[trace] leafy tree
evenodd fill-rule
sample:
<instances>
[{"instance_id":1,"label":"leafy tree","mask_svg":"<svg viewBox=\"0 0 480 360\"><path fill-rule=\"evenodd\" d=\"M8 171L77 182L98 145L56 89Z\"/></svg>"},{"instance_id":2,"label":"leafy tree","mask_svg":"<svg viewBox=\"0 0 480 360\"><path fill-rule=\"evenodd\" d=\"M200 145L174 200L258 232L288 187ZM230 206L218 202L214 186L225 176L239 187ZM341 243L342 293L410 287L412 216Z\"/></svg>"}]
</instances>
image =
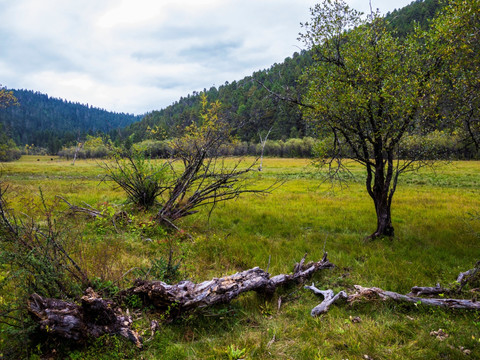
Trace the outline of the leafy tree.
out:
<instances>
[{"instance_id":1,"label":"leafy tree","mask_svg":"<svg viewBox=\"0 0 480 360\"><path fill-rule=\"evenodd\" d=\"M8 91L5 87L4 89L0 84L0 108L5 108L14 105L18 105L18 103L16 97L14 96L12 91Z\"/></svg>"},{"instance_id":2,"label":"leafy tree","mask_svg":"<svg viewBox=\"0 0 480 360\"><path fill-rule=\"evenodd\" d=\"M431 39L432 56L436 56L442 59L442 70L438 75L438 102L443 110L444 117L455 121L463 127L465 134L477 152L480 150L480 61L479 57L480 51L480 0L453 0L444 10L442 14L432 22L432 26L428 35Z\"/></svg>"},{"instance_id":3,"label":"leafy tree","mask_svg":"<svg viewBox=\"0 0 480 360\"><path fill-rule=\"evenodd\" d=\"M367 172L366 188L376 208L377 227L371 238L394 235L391 213L391 206L399 175L415 165L414 159L399 161L397 156L402 138L416 127L419 112L427 97L429 70L435 65L424 61L418 44L413 37L400 41L387 30L385 20L373 12L366 20L362 20L360 13L352 9L343 1L327 0L311 9L312 21L304 24L305 32L300 37L313 53L314 65L307 68L304 77L309 89L303 101L311 106L304 111L308 121L317 125L320 132L333 134L334 150L330 155L340 163L345 147L353 159L364 166Z\"/></svg>"},{"instance_id":4,"label":"leafy tree","mask_svg":"<svg viewBox=\"0 0 480 360\"><path fill-rule=\"evenodd\" d=\"M14 141L8 136L0 122L0 161L11 161L20 158L21 154ZM18 102L12 91L8 91L0 85L0 109L6 108L10 106L18 105Z\"/></svg>"}]
</instances>

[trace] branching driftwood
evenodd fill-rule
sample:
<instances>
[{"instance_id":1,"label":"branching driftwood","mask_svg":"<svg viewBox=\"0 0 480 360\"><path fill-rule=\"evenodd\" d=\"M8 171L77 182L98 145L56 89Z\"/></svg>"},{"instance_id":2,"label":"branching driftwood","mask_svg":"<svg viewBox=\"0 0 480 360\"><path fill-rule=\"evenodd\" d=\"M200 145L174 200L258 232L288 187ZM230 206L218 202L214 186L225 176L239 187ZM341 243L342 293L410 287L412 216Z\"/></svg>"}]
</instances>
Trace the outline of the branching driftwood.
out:
<instances>
[{"instance_id":1,"label":"branching driftwood","mask_svg":"<svg viewBox=\"0 0 480 360\"><path fill-rule=\"evenodd\" d=\"M334 294L333 290L325 290L323 291L316 288L313 283L311 286L305 286L306 289L312 290L315 294L324 296L324 301L312 309L311 314L313 316L317 316L328 311L329 307L334 303L338 301L347 299L347 295L345 291L341 291L335 295Z\"/></svg>"},{"instance_id":2,"label":"branching driftwood","mask_svg":"<svg viewBox=\"0 0 480 360\"><path fill-rule=\"evenodd\" d=\"M227 303L244 292L253 291L267 293L273 293L277 287L292 282L302 282L318 270L335 267L327 258L327 254L325 253L322 260L304 265L305 257L295 267L293 274L282 274L272 277L265 271L257 267L225 277L217 278L197 284L189 281L183 281L174 285L169 285L160 281L146 281L138 280L133 288L126 290L125 294L135 294L140 296L143 300L152 304L158 308L165 308L173 305L179 310L186 310L201 307L205 307L220 303Z\"/></svg>"},{"instance_id":3,"label":"branching driftwood","mask_svg":"<svg viewBox=\"0 0 480 360\"><path fill-rule=\"evenodd\" d=\"M28 303L28 309L32 316L40 325L41 329L52 335L80 342L92 337L98 337L104 334L115 334L120 335L130 340L135 343L137 347L142 348L142 340L138 333L131 329L132 320L130 316L124 315L120 309L115 307L112 301L100 298L90 287L81 300L81 305L76 304L57 299L44 298L36 294L32 295Z\"/></svg>"},{"instance_id":4,"label":"branching driftwood","mask_svg":"<svg viewBox=\"0 0 480 360\"><path fill-rule=\"evenodd\" d=\"M326 252L320 261L304 264L305 257L295 267L294 274L282 274L272 277L265 271L257 267L222 278L217 278L197 284L187 281L183 281L175 285L169 285L160 281L139 281L130 289L123 291L123 295L137 294L148 303L152 304L159 309L166 308L172 305L178 311L184 311L195 308L209 306L220 303L226 303L232 300L242 293L250 291L273 293L277 287L292 282L302 282L318 270L335 267L327 258ZM117 334L133 341L138 347L142 347L142 340L136 331L131 329L132 320L128 314L124 315L120 309L114 305L113 301L102 299L90 287L81 300L81 305L56 299L44 298L36 294L32 295L27 307L33 318L40 324L41 329L53 335L76 341L83 341L90 337L96 337L106 334Z\"/></svg>"},{"instance_id":5,"label":"branching driftwood","mask_svg":"<svg viewBox=\"0 0 480 360\"><path fill-rule=\"evenodd\" d=\"M360 301L368 301L377 299L386 300L391 299L397 301L401 301L432 306L436 306L459 309L480 309L480 303L474 300L445 298L424 298L418 296L423 295L429 296L459 292L470 281L472 281L480 270L480 262L477 262L474 268L465 272L460 273L457 279L458 288L454 290L443 288L438 284L434 287L422 287L416 286L412 287L411 292L405 295L394 292L388 291L375 287L368 288L358 285L354 285L355 292L349 296L343 291L334 296L333 290L319 290L313 285L304 287L311 290L316 294L324 295L324 301L311 311L311 315L314 316L327 312L330 305L341 299L346 299L349 304Z\"/></svg>"},{"instance_id":6,"label":"branching driftwood","mask_svg":"<svg viewBox=\"0 0 480 360\"><path fill-rule=\"evenodd\" d=\"M94 208L88 204L84 203L86 207L82 207L72 204L66 200L66 199L61 196L57 195L56 197L64 202L69 206L69 210L73 213L79 213L87 215L89 217L95 218L100 217L104 217L104 215L101 211Z\"/></svg>"}]
</instances>

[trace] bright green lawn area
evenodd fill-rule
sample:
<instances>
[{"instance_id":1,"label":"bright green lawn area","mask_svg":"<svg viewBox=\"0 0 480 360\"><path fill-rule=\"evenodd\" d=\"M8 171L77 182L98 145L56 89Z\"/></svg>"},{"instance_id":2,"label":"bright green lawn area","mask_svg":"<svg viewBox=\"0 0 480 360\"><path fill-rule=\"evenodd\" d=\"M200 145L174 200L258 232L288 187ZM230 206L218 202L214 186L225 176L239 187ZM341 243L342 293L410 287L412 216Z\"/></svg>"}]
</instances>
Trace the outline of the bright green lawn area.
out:
<instances>
[{"instance_id":1,"label":"bright green lawn area","mask_svg":"<svg viewBox=\"0 0 480 360\"><path fill-rule=\"evenodd\" d=\"M258 187L269 185L278 177L286 182L271 194L263 196L246 195L217 207L209 218L208 208L178 224L194 238L172 240L175 257L181 262L182 276L197 282L258 266L269 269L270 274L290 272L294 264L307 252L309 260L319 260L325 248L336 268L316 274L313 279L317 287L351 291L353 285L372 286L407 294L412 286L433 286L438 282L445 286L452 284L460 272L471 268L480 257L480 162L452 162L406 174L401 178L392 208L396 238L365 242L364 238L375 230L374 206L365 190L363 168L353 163L348 164L353 175L342 188L323 183L317 170L305 159L266 159L263 172L255 175ZM254 294L246 294L229 304L188 314L172 322L162 322L159 332L145 344L145 349L140 353L130 344L120 339L104 338L70 354L70 358L221 359L228 359L232 349L245 350L245 356L252 359L364 359L366 354L371 359L445 359L480 358L480 317L477 312L446 310L386 302L363 303L352 306L334 304L329 313L314 319L309 313L321 300L299 285L278 291L273 299L266 299ZM17 162L3 164L3 178L9 185L12 206L18 209L32 208L41 187L47 201L53 201L55 195L60 195L77 204L83 201L98 208L107 203L121 208L126 196L110 183L101 182L104 173L95 160L78 160L73 167L70 161L47 157L25 156ZM73 237L69 249L91 276L114 281L132 267L146 265L153 259L166 256L169 248L163 232L152 230L146 233L132 227L116 230L111 226L60 215L65 237ZM149 319L161 319L161 314L143 313L135 323L149 337ZM440 328L450 335L444 342L438 340L429 333ZM134 224L138 224L155 214L136 211ZM284 300L281 309L276 309L279 295ZM358 315L362 321L354 324L349 319ZM471 351L469 357L462 352L461 347Z\"/></svg>"}]
</instances>

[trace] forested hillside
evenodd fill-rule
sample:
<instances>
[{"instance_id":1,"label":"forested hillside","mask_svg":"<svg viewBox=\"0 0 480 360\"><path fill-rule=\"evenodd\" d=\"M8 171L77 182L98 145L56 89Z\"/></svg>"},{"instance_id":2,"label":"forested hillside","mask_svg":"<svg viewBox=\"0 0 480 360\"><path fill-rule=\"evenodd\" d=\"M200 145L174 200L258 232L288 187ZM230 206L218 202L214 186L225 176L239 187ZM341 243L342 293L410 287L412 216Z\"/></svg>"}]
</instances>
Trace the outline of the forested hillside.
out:
<instances>
[{"instance_id":1,"label":"forested hillside","mask_svg":"<svg viewBox=\"0 0 480 360\"><path fill-rule=\"evenodd\" d=\"M140 119L140 117L129 114L111 112L90 106L50 97L45 94L27 90L12 90L18 101L18 106L11 106L0 110L0 122L9 136L20 146L28 144L47 148L50 153L57 153L63 145L74 142L79 137L83 138L86 133L93 134L99 132L105 133L117 128L124 127Z\"/></svg>"},{"instance_id":2,"label":"forested hillside","mask_svg":"<svg viewBox=\"0 0 480 360\"><path fill-rule=\"evenodd\" d=\"M297 106L281 100L271 93L280 94L285 97L299 99L304 93L304 87L299 79L305 68L313 63L311 53L307 51L294 52L293 57L288 57L282 63L273 65L268 69L256 72L238 81L228 82L218 88L203 89L210 101L219 100L223 105L224 111L237 130L236 134L241 141L259 142L259 132L265 133L272 128L269 138L275 140L301 137L313 135L313 130L308 128L302 117L301 109ZM152 137L152 129L158 128L153 137L168 137L175 136L177 131L190 123L195 119L200 107L199 93L195 92L160 111L154 111L146 116L142 120L113 135L125 138L132 135L135 143ZM397 36L403 37L414 29L415 22L424 28L442 6L438 0L418 0L405 7L387 14L386 19L391 29L395 29Z\"/></svg>"},{"instance_id":3,"label":"forested hillside","mask_svg":"<svg viewBox=\"0 0 480 360\"><path fill-rule=\"evenodd\" d=\"M209 101L219 100L223 106L224 112L236 129L236 134L242 141L258 141L258 132L272 128L270 138L277 139L306 136L309 132L302 120L300 109L271 95L267 89L275 92L282 93L288 88L295 94L302 92L298 80L305 67L311 64L311 57L309 53L303 51L299 53L295 53L280 64L274 64L269 69L257 72L238 81L228 82L216 88L204 89ZM171 137L176 135L176 132L195 120L201 106L199 93L195 92L162 110L153 112L145 116L143 120L130 126L122 131L121 136L127 137L133 134L134 142L142 141L152 135L149 129L160 128L163 136Z\"/></svg>"}]
</instances>

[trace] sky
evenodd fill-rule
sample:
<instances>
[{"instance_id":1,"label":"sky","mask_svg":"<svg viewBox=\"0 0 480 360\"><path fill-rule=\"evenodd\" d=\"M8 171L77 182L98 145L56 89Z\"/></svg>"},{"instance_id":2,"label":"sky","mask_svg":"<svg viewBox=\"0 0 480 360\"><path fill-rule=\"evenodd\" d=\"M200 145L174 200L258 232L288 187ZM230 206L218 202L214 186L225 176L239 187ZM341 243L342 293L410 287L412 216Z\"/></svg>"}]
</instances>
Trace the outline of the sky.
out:
<instances>
[{"instance_id":1,"label":"sky","mask_svg":"<svg viewBox=\"0 0 480 360\"><path fill-rule=\"evenodd\" d=\"M45 93L50 96L90 105L111 111L140 114L164 108L193 92L241 79L256 71L266 69L301 50L303 45L296 39L301 29L300 23L310 19L309 9L315 5L315 1L297 0L0 0L0 84L10 89L27 89ZM372 0L372 7L384 14L409 4L413 0ZM346 0L351 7L364 12L369 11L369 1Z\"/></svg>"}]
</instances>

